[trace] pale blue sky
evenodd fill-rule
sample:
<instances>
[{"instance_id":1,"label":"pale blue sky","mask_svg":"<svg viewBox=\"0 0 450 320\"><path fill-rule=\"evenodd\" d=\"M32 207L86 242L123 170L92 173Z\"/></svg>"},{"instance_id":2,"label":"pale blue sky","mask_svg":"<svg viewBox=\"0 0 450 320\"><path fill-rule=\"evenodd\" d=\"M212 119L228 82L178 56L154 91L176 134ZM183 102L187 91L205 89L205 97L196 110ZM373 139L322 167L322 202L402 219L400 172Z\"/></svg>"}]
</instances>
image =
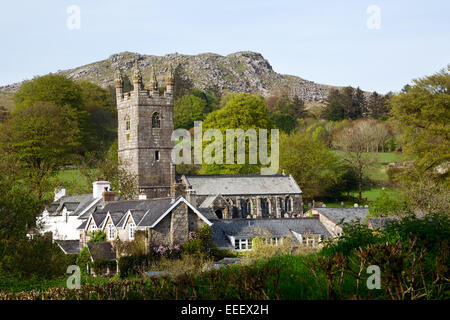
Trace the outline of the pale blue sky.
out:
<instances>
[{"instance_id":1,"label":"pale blue sky","mask_svg":"<svg viewBox=\"0 0 450 320\"><path fill-rule=\"evenodd\" d=\"M296 75L319 83L358 86L365 90L383 92L399 90L414 78L434 73L450 63L450 1L356 0L334 1L329 0L303 1L230 0L222 1L171 1L139 0L116 1L110 0L50 0L30 1L3 1L0 13L1 46L0 53L0 86L63 69L75 67L106 58L116 52L127 51L158 55L176 52L186 54L212 52L224 55L237 51L250 50L260 52L277 72ZM71 4L81 8L81 29L69 30L66 24L69 15L66 11ZM369 29L365 23L370 15L365 12L370 5L377 5L381 11L381 29Z\"/></svg>"}]
</instances>

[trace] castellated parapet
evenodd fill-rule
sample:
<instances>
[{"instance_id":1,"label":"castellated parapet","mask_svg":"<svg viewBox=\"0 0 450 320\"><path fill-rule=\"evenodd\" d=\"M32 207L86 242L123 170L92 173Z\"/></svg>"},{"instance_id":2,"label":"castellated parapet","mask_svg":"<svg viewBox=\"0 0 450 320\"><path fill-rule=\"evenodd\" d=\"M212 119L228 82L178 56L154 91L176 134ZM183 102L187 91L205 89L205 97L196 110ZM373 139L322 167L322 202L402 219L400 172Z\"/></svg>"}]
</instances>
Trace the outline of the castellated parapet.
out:
<instances>
[{"instance_id":1,"label":"castellated parapet","mask_svg":"<svg viewBox=\"0 0 450 320\"><path fill-rule=\"evenodd\" d=\"M170 190L175 178L175 168L171 161L171 154L173 147L171 136L174 129L173 122L173 80L172 75L169 71L165 93L160 94L154 71L150 85L144 88L139 68L136 60L132 81L135 88L130 92L124 93L122 77L118 69L116 73L115 81L118 117L118 155L120 163L132 174L136 175L139 188L142 194L146 194L148 198L158 198L170 196Z\"/></svg>"}]
</instances>

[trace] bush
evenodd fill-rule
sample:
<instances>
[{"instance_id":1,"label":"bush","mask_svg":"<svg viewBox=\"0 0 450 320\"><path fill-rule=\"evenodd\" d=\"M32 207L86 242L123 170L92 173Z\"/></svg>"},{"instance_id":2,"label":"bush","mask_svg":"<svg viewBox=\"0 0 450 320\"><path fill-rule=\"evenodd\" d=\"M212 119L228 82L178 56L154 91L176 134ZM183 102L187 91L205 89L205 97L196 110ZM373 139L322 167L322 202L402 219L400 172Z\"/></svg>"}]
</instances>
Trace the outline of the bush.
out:
<instances>
[{"instance_id":1,"label":"bush","mask_svg":"<svg viewBox=\"0 0 450 320\"><path fill-rule=\"evenodd\" d=\"M106 233L100 230L89 233L91 234L90 235L90 239L89 242L102 242L106 241Z\"/></svg>"},{"instance_id":2,"label":"bush","mask_svg":"<svg viewBox=\"0 0 450 320\"><path fill-rule=\"evenodd\" d=\"M202 226L197 232L191 231L189 234L189 240L181 246L184 253L191 254L208 254L209 256L211 250L214 246L211 240L212 232L211 228L207 225Z\"/></svg>"},{"instance_id":3,"label":"bush","mask_svg":"<svg viewBox=\"0 0 450 320\"><path fill-rule=\"evenodd\" d=\"M30 278L34 276L49 279L55 277L64 275L72 258L65 255L57 244L42 236L38 236L33 239L9 240L1 240L0 243L0 267L1 272L14 276L20 276L26 278Z\"/></svg>"},{"instance_id":4,"label":"bush","mask_svg":"<svg viewBox=\"0 0 450 320\"><path fill-rule=\"evenodd\" d=\"M116 261L114 260L97 259L90 263L90 265L92 269L96 275L101 275L106 274L108 269L110 273L115 273L116 269Z\"/></svg>"},{"instance_id":5,"label":"bush","mask_svg":"<svg viewBox=\"0 0 450 320\"><path fill-rule=\"evenodd\" d=\"M84 247L80 252L76 260L76 264L79 266L82 273L87 273L87 268L91 260L91 256L88 247Z\"/></svg>"}]
</instances>

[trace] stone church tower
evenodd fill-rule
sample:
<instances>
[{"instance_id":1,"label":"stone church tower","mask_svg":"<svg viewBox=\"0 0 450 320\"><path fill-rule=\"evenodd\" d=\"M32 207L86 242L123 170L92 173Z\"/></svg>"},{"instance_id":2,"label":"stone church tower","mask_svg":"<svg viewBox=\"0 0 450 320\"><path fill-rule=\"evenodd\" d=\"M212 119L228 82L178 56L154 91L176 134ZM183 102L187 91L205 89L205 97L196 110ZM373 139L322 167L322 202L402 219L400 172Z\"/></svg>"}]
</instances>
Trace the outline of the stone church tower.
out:
<instances>
[{"instance_id":1,"label":"stone church tower","mask_svg":"<svg viewBox=\"0 0 450 320\"><path fill-rule=\"evenodd\" d=\"M175 169L171 161L171 152L173 148L171 137L174 128L173 121L173 72L170 66L166 82L166 89L164 93L160 94L154 68L152 68L151 80L148 86L144 87L140 70L136 59L132 79L134 87L132 92L123 93L123 79L118 67L116 72L115 82L118 116L118 155L120 163L131 173L137 176L140 193L150 198L160 198L170 196L171 185L175 182Z\"/></svg>"}]
</instances>

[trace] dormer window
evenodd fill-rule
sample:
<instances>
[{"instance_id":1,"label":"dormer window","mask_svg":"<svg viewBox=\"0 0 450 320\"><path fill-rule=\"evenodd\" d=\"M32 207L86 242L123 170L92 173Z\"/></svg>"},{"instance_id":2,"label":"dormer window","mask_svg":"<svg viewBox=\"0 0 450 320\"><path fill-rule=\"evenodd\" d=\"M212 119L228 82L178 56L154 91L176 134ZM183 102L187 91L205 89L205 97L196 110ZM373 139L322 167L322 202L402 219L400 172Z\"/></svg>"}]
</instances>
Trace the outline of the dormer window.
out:
<instances>
[{"instance_id":1,"label":"dormer window","mask_svg":"<svg viewBox=\"0 0 450 320\"><path fill-rule=\"evenodd\" d=\"M160 128L160 114L158 112L154 112L156 113L153 113L152 118L152 128Z\"/></svg>"}]
</instances>

